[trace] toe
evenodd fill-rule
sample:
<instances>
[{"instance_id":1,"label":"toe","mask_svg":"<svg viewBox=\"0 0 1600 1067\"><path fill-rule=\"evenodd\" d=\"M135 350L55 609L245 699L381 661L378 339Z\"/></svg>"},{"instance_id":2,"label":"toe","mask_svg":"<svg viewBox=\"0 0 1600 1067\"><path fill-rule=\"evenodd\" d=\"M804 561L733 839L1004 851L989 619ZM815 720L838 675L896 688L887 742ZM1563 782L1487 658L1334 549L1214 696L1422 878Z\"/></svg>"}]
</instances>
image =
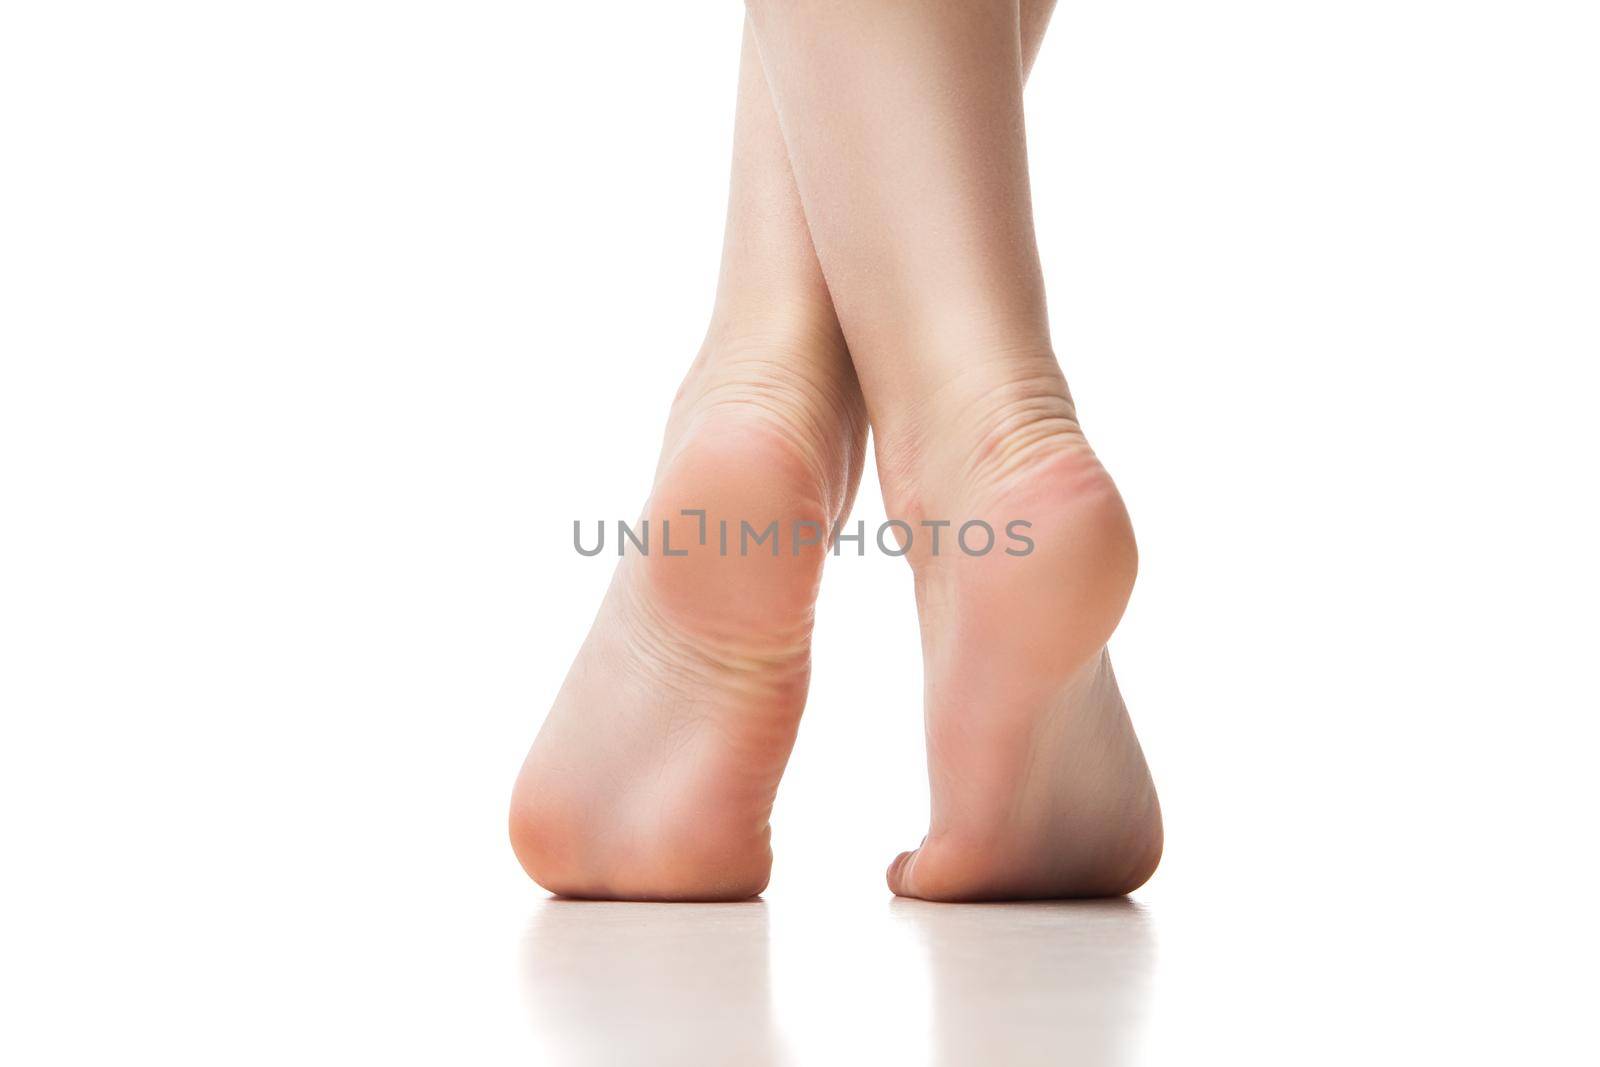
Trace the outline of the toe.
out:
<instances>
[{"instance_id":1,"label":"toe","mask_svg":"<svg viewBox=\"0 0 1600 1067\"><path fill-rule=\"evenodd\" d=\"M891 863L887 871L887 882L891 892L898 896L913 897L917 895L910 889L910 878L918 850L901 852Z\"/></svg>"}]
</instances>

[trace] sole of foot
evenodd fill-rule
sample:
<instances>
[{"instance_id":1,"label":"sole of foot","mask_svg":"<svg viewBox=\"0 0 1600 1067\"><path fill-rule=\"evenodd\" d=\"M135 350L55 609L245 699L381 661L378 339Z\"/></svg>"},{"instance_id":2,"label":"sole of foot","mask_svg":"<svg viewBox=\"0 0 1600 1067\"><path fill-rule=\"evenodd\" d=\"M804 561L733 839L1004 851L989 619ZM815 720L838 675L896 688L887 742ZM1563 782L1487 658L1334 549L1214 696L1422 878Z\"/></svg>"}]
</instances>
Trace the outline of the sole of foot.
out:
<instances>
[{"instance_id":1,"label":"sole of foot","mask_svg":"<svg viewBox=\"0 0 1600 1067\"><path fill-rule=\"evenodd\" d=\"M808 685L811 618L825 555L826 532L848 504L860 471L866 424L847 381L848 356L772 345L743 346L734 357L704 353L677 400L651 496L635 529L651 531L648 555L629 543L594 623L521 770L513 794L509 832L519 860L533 880L559 896L601 899L716 901L746 899L764 890L771 868L769 817L800 719Z\"/></svg>"},{"instance_id":2,"label":"sole of foot","mask_svg":"<svg viewBox=\"0 0 1600 1067\"><path fill-rule=\"evenodd\" d=\"M968 541L935 555L927 543L911 552L923 636L926 728L932 805L930 831L919 849L899 855L888 869L889 887L898 895L950 901L1118 896L1133 891L1151 876L1161 856L1162 834L1159 801L1110 666L1106 645L1127 604L1137 569L1137 549L1122 497L1082 434L1069 395L1051 359L1048 370L976 393L939 421L945 431L905 475L885 482L891 506L927 519L983 523L996 532L993 549L978 555L988 536L974 526Z\"/></svg>"}]
</instances>

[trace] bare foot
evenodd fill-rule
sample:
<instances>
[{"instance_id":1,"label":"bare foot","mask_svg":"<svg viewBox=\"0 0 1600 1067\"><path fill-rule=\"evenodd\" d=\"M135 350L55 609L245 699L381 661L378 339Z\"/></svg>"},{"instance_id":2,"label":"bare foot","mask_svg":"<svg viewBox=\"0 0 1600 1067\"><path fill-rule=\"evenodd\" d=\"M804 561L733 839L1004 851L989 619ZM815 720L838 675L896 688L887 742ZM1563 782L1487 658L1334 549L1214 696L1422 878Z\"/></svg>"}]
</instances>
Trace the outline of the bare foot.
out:
<instances>
[{"instance_id":1,"label":"bare foot","mask_svg":"<svg viewBox=\"0 0 1600 1067\"><path fill-rule=\"evenodd\" d=\"M654 487L641 519L649 521L650 554L641 556L630 542L593 626L522 769L512 798L511 837L519 860L539 885L564 896L648 900L726 900L752 897L766 886L771 864L768 819L793 742L807 691L812 614L831 527L848 506L861 470L866 422L850 365L829 311L818 329L725 331L704 350L675 403ZM752 542L777 521L779 541Z\"/></svg>"},{"instance_id":2,"label":"bare foot","mask_svg":"<svg viewBox=\"0 0 1600 1067\"><path fill-rule=\"evenodd\" d=\"M1104 650L1130 595L1138 562L1133 534L1120 494L1085 440L1054 357L1043 357L998 383L977 373L948 387L921 423L929 431L879 445L880 463L890 509L916 520L951 520L935 556L927 528L915 527L912 553L925 659L925 708L932 803L931 829L920 849L897 856L887 874L894 893L940 901L1119 895L1139 887L1156 868L1162 844L1160 805ZM980 556L988 535L977 525L958 543L961 523L977 519L994 531L994 547Z\"/></svg>"}]
</instances>

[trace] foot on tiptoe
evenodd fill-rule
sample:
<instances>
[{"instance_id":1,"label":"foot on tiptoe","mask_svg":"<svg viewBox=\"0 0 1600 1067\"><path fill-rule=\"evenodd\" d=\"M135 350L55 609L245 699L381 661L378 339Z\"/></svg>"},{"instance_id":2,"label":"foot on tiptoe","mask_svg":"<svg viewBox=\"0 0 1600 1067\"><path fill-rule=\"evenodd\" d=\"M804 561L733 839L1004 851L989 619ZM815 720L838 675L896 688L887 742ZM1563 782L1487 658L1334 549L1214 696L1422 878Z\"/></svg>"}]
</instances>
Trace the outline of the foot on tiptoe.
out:
<instances>
[{"instance_id":1,"label":"foot on tiptoe","mask_svg":"<svg viewBox=\"0 0 1600 1067\"><path fill-rule=\"evenodd\" d=\"M529 876L552 892L573 897L654 900L732 900L760 893L771 867L769 815L796 733L808 685L811 623L829 532L847 508L861 470L866 421L849 360L829 311L817 326L715 330L676 399L652 493L634 530L650 529L648 555L629 542L598 615L519 776L512 801L510 836ZM778 538L761 538L776 521Z\"/></svg>"},{"instance_id":2,"label":"foot on tiptoe","mask_svg":"<svg viewBox=\"0 0 1600 1067\"><path fill-rule=\"evenodd\" d=\"M1137 888L1155 871L1163 842L1157 796L1111 669L1105 646L1127 604L1138 564L1134 538L1123 500L1083 435L1054 357L1045 354L999 373L975 373L947 389L919 418L919 426L879 445L880 465L890 510L915 518L911 553L923 636L927 743L932 799L931 828L920 849L897 856L887 873L896 894L935 900L1020 899L1119 895ZM950 520L936 554L922 520Z\"/></svg>"}]
</instances>

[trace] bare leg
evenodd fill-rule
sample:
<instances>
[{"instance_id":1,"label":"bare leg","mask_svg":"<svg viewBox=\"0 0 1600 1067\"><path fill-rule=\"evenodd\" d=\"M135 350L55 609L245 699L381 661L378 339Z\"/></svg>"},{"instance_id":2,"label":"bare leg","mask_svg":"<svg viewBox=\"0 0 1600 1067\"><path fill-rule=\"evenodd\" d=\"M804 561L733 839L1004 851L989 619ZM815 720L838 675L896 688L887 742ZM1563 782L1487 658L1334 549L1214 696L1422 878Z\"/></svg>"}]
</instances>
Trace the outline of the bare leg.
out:
<instances>
[{"instance_id":1,"label":"bare leg","mask_svg":"<svg viewBox=\"0 0 1600 1067\"><path fill-rule=\"evenodd\" d=\"M1135 580L1136 548L1121 497L1086 441L1052 349L1033 228L1022 115L1023 25L1041 26L1046 14L1030 8L1025 21L1014 0L748 0L814 244L871 414L886 501L892 514L916 523L911 554L923 631L932 816L925 846L894 861L888 877L895 892L941 900L1126 893L1150 876L1161 849L1160 806L1104 651ZM998 535L989 551L969 556L955 544L960 525L976 519ZM936 555L929 523L949 521ZM984 549L983 527L973 526L967 544Z\"/></svg>"},{"instance_id":2,"label":"bare leg","mask_svg":"<svg viewBox=\"0 0 1600 1067\"><path fill-rule=\"evenodd\" d=\"M726 240L715 308L706 340L673 405L653 491L642 516L651 525L651 555L623 558L596 621L519 776L512 802L511 836L520 860L536 882L563 895L644 899L737 899L761 892L770 871L769 816L806 696L813 605L825 556L821 545L791 552L793 524L800 520L826 531L847 511L861 471L867 426L858 386L816 261L754 45L747 30L741 73ZM775 520L784 532L781 553L769 555L767 543L739 556L740 522L762 531ZM732 523L732 555L721 555L718 526ZM703 509L709 537L699 544L697 519L681 512ZM669 522L673 549L684 557L664 556L663 524Z\"/></svg>"}]
</instances>

